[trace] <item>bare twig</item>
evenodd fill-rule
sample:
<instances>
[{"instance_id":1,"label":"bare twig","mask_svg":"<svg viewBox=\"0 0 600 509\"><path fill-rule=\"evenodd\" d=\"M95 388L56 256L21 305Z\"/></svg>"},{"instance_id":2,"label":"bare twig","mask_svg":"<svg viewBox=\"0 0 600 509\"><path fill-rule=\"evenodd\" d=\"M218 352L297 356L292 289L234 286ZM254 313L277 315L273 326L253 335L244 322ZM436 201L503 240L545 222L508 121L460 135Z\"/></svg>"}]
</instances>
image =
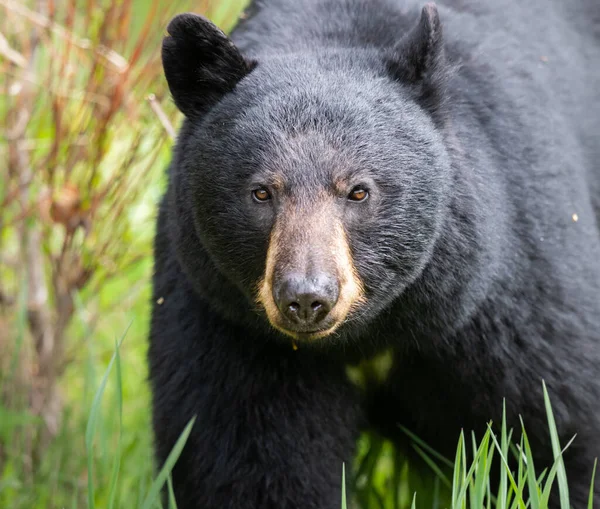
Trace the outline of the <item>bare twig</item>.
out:
<instances>
[{"instance_id":1,"label":"bare twig","mask_svg":"<svg viewBox=\"0 0 600 509\"><path fill-rule=\"evenodd\" d=\"M157 100L155 94L150 94L147 98L151 108L155 113L161 123L172 140L176 139L176 132L174 128L169 119L162 108L160 104Z\"/></svg>"},{"instance_id":2,"label":"bare twig","mask_svg":"<svg viewBox=\"0 0 600 509\"><path fill-rule=\"evenodd\" d=\"M17 51L10 47L8 41L1 32L0 35L0 55L6 58L14 64L24 69L27 67L27 59Z\"/></svg>"}]
</instances>

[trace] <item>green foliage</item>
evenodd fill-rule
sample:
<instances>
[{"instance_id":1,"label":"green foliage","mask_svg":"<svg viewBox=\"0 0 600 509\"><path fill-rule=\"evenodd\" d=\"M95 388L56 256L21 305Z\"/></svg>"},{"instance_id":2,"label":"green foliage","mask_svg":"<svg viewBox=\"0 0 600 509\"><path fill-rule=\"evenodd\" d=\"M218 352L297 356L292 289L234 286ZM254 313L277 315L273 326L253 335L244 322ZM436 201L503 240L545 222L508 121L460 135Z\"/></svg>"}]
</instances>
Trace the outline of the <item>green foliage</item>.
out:
<instances>
[{"instance_id":1,"label":"green foliage","mask_svg":"<svg viewBox=\"0 0 600 509\"><path fill-rule=\"evenodd\" d=\"M101 508L140 507L151 489L154 476L146 354L150 303L151 249L156 205L164 186L163 170L169 165L171 141L168 122L177 125L181 118L169 97L160 64L160 42L169 19L175 12L194 11L207 15L225 29L231 29L247 0L175 0L171 2L149 2L145 0L66 0L62 2L0 0L0 256L0 508L44 509L93 506ZM45 417L56 401L48 398L40 408L31 402L44 395L47 379L39 375L51 370L60 396L51 431ZM114 341L128 328L126 341L115 356ZM52 331L51 340L45 344L41 332ZM44 356L45 347L55 348L51 356ZM109 362L112 375L102 377ZM31 246L35 247L35 259L29 255ZM41 320L31 320L37 311Z\"/></svg>"},{"instance_id":2,"label":"green foliage","mask_svg":"<svg viewBox=\"0 0 600 509\"><path fill-rule=\"evenodd\" d=\"M382 469L380 463L386 461L385 447L389 445L379 439L372 439L368 448L360 450L356 471L354 494L360 508L404 508L412 507L464 509L470 508L501 509L549 509L551 491L558 489L561 509L570 509L567 475L562 458L575 437L561 448L549 396L543 383L545 405L552 448L555 462L540 473L536 468L525 427L521 422L519 443L512 442L513 430L508 428L504 409L498 435L490 422L486 432L478 443L472 434L470 442L461 431L453 463L440 455L410 431L402 428L412 442L412 447L430 472L428 476L416 463L409 475L394 476L394 469ZM593 493L596 468L596 462L591 469L591 482L588 509L593 508ZM494 464L498 466L499 478L497 484L491 469ZM406 489L413 494L411 498L406 496ZM496 491L492 491L492 486L497 486Z\"/></svg>"},{"instance_id":3,"label":"green foliage","mask_svg":"<svg viewBox=\"0 0 600 509\"><path fill-rule=\"evenodd\" d=\"M417 489L408 497L402 494L402 490L414 485L415 480L403 475L396 477L393 469L386 472L378 463L386 463L385 442L375 440L357 464L357 476L368 475L369 488L355 486L353 491L359 506L367 508L409 508L423 507L461 509L473 508L498 509L548 509L550 490L557 484L560 495L561 508L569 508L567 477L561 456L573 440L561 449L547 391L544 391L550 435L554 450L555 461L549 470L536 471L525 427L521 427L521 435L518 446L511 441L514 432L507 428L505 413L497 436L490 422L486 432L478 443L473 436L469 442L461 432L453 463L440 456L417 437L409 432L413 447L421 453L424 465L432 469L428 477L434 486L448 482L448 491L440 496L439 488L430 493ZM127 448L121 447L122 436L129 431L123 427L123 408L127 412L128 401L123 396L123 379L128 370L127 366L122 367L121 352L124 334L115 346L108 364L92 400L85 432L85 452L80 459L87 462L87 507L126 507L146 509L160 507L160 493L166 483L169 508L176 508L176 502L171 483L170 473L185 444L193 425L194 419L184 429L172 452L154 480L151 468L145 468L142 460L122 469L121 465L126 464ZM13 493L13 501L18 500L17 480L6 475L0 484L0 500L8 500L1 495ZM346 497L346 468L342 464L342 491L340 495L342 509L353 507ZM495 461L500 464L499 490L492 494L492 465ZM588 509L593 508L593 490L596 465L593 465ZM112 384L114 393L107 407L105 397ZM151 454L149 449L136 451L149 461ZM42 503L47 504L55 499L42 493ZM117 446L112 448L106 438L109 434L115 435L112 440ZM149 433L149 427L136 430L138 436ZM77 507L77 489L71 495L74 501L71 507ZM61 443L64 447L71 437L63 436ZM137 484L137 490L129 489L133 478ZM102 419L102 413L112 416L109 420ZM110 376L114 367L115 376L111 383ZM20 507L44 507L38 504ZM371 497L363 498L369 490ZM380 489L382 481L386 488Z\"/></svg>"}]
</instances>

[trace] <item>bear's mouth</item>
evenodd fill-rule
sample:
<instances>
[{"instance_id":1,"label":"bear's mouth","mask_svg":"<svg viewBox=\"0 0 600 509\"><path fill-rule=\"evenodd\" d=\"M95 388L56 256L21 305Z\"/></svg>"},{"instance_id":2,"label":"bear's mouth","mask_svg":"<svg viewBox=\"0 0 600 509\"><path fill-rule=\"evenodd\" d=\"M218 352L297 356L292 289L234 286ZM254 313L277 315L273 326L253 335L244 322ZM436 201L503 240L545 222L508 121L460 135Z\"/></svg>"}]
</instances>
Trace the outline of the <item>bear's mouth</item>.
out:
<instances>
[{"instance_id":1,"label":"bear's mouth","mask_svg":"<svg viewBox=\"0 0 600 509\"><path fill-rule=\"evenodd\" d=\"M342 322L330 324L328 326L312 330L301 330L289 328L285 326L272 324L276 329L295 340L302 341L309 341L324 338L334 333L341 323Z\"/></svg>"}]
</instances>

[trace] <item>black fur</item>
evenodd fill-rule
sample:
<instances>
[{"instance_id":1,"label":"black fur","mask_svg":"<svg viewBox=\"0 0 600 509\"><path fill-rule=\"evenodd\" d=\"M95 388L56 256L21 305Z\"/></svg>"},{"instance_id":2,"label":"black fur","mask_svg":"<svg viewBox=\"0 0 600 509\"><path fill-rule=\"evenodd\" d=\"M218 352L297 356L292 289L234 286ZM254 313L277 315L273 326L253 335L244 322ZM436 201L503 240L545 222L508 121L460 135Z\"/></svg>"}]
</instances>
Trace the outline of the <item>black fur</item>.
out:
<instances>
[{"instance_id":1,"label":"black fur","mask_svg":"<svg viewBox=\"0 0 600 509\"><path fill-rule=\"evenodd\" d=\"M162 50L163 64L168 83L178 108L190 118L198 118L219 100L226 93L232 91L238 81L251 71L252 65L244 59L231 42L221 30L204 18L191 14L183 14L173 19L167 27L168 37L164 37Z\"/></svg>"},{"instance_id":2,"label":"black fur","mask_svg":"<svg viewBox=\"0 0 600 509\"><path fill-rule=\"evenodd\" d=\"M600 9L597 0L445 0L435 7L410 0L267 0L257 3L229 40L208 21L188 15L173 21L163 47L165 72L177 106L186 114L170 167L168 190L160 208L155 248L154 304L149 356L158 462L163 462L190 417L199 416L173 476L179 508L339 508L341 463L350 461L358 428L366 422L395 438L399 421L445 454L452 454L461 427L482 433L489 418L498 422L505 397L510 425L517 426L522 414L540 468L553 463L540 384L546 380L563 444L578 433L566 457L573 506L584 507L594 458L600 454ZM279 209L277 203L259 208L251 202L251 187L283 174L288 194L307 200L341 172L369 184L371 197L359 210L340 200L338 207L368 299L333 336L292 349L291 341L271 328L255 301L256 286L263 274L270 231ZM391 347L395 363L387 384L370 394L365 404L345 376L345 365Z\"/></svg>"}]
</instances>

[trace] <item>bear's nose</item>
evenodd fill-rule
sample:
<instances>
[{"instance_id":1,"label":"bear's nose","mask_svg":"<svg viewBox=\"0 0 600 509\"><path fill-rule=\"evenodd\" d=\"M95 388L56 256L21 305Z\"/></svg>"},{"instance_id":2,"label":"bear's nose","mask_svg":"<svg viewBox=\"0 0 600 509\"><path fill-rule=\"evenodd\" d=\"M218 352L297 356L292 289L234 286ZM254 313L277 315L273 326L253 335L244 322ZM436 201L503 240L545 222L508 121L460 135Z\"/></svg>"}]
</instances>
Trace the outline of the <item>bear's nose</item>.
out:
<instances>
[{"instance_id":1,"label":"bear's nose","mask_svg":"<svg viewBox=\"0 0 600 509\"><path fill-rule=\"evenodd\" d=\"M299 275L291 275L282 279L275 289L274 296L280 312L291 322L303 329L310 329L324 320L335 305L338 298L338 285L336 280L323 273L316 276L307 277Z\"/></svg>"}]
</instances>

